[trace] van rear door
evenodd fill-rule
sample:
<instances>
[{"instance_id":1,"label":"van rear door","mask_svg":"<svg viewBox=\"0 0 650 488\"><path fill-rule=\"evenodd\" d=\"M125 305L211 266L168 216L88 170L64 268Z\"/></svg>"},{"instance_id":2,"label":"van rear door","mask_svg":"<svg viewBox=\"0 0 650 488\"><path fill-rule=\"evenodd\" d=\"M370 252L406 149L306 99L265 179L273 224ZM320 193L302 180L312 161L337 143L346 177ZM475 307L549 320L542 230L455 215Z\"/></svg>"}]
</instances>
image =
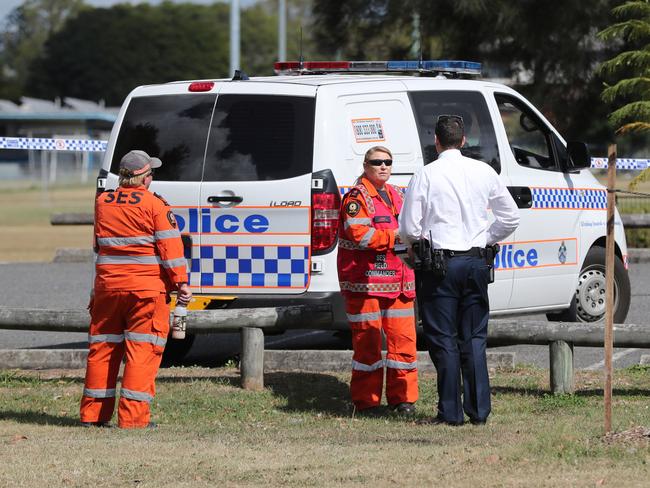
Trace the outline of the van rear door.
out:
<instances>
[{"instance_id":1,"label":"van rear door","mask_svg":"<svg viewBox=\"0 0 650 488\"><path fill-rule=\"evenodd\" d=\"M310 86L245 81L223 85L218 96L210 127L199 200L200 243L193 249L192 274L200 273L201 292L243 294L266 293L303 293L309 284L311 225L311 198L314 134L315 88Z\"/></svg>"}]
</instances>

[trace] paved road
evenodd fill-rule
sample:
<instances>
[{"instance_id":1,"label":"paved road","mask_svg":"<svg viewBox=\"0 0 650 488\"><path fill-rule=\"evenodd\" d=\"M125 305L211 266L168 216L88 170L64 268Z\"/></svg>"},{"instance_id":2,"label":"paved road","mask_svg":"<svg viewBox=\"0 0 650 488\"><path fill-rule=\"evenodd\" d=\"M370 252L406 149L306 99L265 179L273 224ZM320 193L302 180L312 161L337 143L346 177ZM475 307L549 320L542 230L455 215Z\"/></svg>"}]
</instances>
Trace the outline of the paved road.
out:
<instances>
[{"instance_id":1,"label":"paved road","mask_svg":"<svg viewBox=\"0 0 650 488\"><path fill-rule=\"evenodd\" d=\"M91 277L90 266L84 263L25 263L21 264L0 264L0 306L61 309L79 308L86 306ZM78 333L36 332L0 330L0 348L86 348L86 334ZM301 330L264 338L267 349L350 349L349 337L326 331ZM218 365L237 355L240 349L239 334L213 334L201 336L191 349L185 362L191 364ZM650 263L632 264L630 272L632 287L631 307L627 321L641 324L650 320ZM548 368L548 346L510 346L494 350L516 351L516 361ZM603 352L601 348L576 348L575 353L576 368L598 369L602 367ZM638 363L641 355L650 351L631 349L615 349L615 367L624 367ZM545 319L545 316L531 316L537 319Z\"/></svg>"}]
</instances>

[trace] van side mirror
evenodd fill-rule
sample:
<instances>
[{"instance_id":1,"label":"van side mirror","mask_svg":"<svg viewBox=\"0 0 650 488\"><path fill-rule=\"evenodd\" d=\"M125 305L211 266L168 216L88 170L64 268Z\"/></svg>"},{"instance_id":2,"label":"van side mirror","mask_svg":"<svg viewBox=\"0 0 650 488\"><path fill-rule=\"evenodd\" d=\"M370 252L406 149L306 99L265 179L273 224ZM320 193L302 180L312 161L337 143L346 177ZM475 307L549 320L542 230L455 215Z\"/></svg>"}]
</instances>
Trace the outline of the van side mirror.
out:
<instances>
[{"instance_id":1,"label":"van side mirror","mask_svg":"<svg viewBox=\"0 0 650 488\"><path fill-rule=\"evenodd\" d=\"M569 156L569 170L578 170L592 167L591 166L591 161L588 149L586 144L582 142L572 141L567 142L567 152Z\"/></svg>"}]
</instances>

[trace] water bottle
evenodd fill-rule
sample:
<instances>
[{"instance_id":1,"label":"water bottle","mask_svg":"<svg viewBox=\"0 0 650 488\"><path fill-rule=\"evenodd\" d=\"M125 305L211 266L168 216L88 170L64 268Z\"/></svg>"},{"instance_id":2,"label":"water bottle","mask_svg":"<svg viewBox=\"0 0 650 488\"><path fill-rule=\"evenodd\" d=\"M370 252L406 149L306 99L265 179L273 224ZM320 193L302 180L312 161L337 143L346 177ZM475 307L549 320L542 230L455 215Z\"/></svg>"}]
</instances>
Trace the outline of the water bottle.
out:
<instances>
[{"instance_id":1,"label":"water bottle","mask_svg":"<svg viewBox=\"0 0 650 488\"><path fill-rule=\"evenodd\" d=\"M180 303L178 301L174 309L172 321L172 339L184 339L186 332L187 310L186 304Z\"/></svg>"}]
</instances>

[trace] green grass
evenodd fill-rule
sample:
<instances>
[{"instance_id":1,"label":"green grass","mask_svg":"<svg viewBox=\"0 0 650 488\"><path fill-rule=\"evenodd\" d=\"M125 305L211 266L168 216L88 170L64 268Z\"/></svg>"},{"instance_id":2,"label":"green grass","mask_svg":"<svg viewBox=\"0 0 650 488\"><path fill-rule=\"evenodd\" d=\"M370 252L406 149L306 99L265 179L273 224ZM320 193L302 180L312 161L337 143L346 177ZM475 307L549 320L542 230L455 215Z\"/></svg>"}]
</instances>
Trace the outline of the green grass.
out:
<instances>
[{"instance_id":1,"label":"green grass","mask_svg":"<svg viewBox=\"0 0 650 488\"><path fill-rule=\"evenodd\" d=\"M387 416L378 418L353 417L349 399L348 374L267 373L263 392L241 391L236 369L171 368L162 370L157 384L158 392L152 406L154 420L161 424L157 430L84 429L77 427L78 405L84 374L4 371L0 375L0 449L3 459L0 486L274 486L598 486L645 486L649 475L650 449L647 438L605 442L602 435L603 409L600 375L581 371L576 376L577 395L548 395L548 371L526 367L492 374L493 413L486 427L452 427L424 425ZM648 369L634 368L615 372L614 428L623 432L635 426L650 425ZM435 410L435 375L421 375L418 419L432 416Z\"/></svg>"}]
</instances>

